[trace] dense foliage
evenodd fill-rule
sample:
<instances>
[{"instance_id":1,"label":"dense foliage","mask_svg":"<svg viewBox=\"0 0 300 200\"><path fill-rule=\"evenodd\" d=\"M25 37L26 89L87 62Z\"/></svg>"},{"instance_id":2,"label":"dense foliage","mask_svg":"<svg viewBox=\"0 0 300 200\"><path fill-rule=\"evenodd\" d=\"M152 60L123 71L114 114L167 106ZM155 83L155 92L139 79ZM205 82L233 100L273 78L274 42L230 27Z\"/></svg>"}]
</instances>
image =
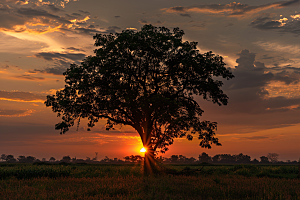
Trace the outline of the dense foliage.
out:
<instances>
[{"instance_id":1,"label":"dense foliage","mask_svg":"<svg viewBox=\"0 0 300 200\"><path fill-rule=\"evenodd\" d=\"M197 42L182 41L183 31L176 27L172 32L164 27L155 27L151 25L146 25L139 31L126 30L120 33L105 35L99 34L95 35L95 45L100 48L95 50L96 55L87 57L80 65L72 64L64 74L66 84L64 89L51 96L47 96L46 106L50 106L63 120L55 126L64 134L78 119L78 125L81 118L89 118L88 126L92 127L102 118L107 119L107 130L113 129L116 124L129 125L136 129L141 137L144 146L148 149L147 153L158 151L165 152L172 143L174 138L183 137L192 140L195 134L200 141L200 146L210 148L212 144L221 145L215 137L216 122L200 121L203 111L194 99L194 95L200 95L204 98L220 105L226 105L228 98L221 89L223 82L214 78L217 77L229 79L235 77L226 68L222 58L210 52L202 54L197 50Z\"/></svg>"}]
</instances>

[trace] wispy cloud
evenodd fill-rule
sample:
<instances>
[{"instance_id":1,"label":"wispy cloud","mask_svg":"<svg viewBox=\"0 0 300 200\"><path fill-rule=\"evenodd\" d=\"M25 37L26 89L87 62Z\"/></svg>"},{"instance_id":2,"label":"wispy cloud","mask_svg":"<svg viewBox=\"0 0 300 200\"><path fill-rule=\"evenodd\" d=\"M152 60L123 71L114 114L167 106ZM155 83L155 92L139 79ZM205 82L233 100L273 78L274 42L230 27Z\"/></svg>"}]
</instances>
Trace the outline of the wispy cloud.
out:
<instances>
[{"instance_id":1,"label":"wispy cloud","mask_svg":"<svg viewBox=\"0 0 300 200\"><path fill-rule=\"evenodd\" d=\"M13 78L18 79L27 80L38 81L45 80L45 78L44 77L40 77L34 76L27 74L23 75L15 76L13 76Z\"/></svg>"},{"instance_id":2,"label":"wispy cloud","mask_svg":"<svg viewBox=\"0 0 300 200\"><path fill-rule=\"evenodd\" d=\"M34 55L35 57L44 59L45 60L54 62L54 67L47 67L44 69L37 69L33 70L36 72L47 73L57 75L62 75L70 65L70 64L75 63L79 64L85 57L86 55L82 53L69 53L63 52L65 53L51 52L42 52ZM75 48L70 48L73 49Z\"/></svg>"},{"instance_id":3,"label":"wispy cloud","mask_svg":"<svg viewBox=\"0 0 300 200\"><path fill-rule=\"evenodd\" d=\"M84 59L85 58L85 54L79 53L65 53L49 52L43 52L35 54L36 57L45 59L46 60L64 59L67 59L73 61L80 61Z\"/></svg>"},{"instance_id":4,"label":"wispy cloud","mask_svg":"<svg viewBox=\"0 0 300 200\"><path fill-rule=\"evenodd\" d=\"M44 102L46 99L46 97L42 95L35 94L28 92L24 92L14 91L10 92L6 91L0 91L0 100L12 101L21 102L37 102L44 103Z\"/></svg>"},{"instance_id":5,"label":"wispy cloud","mask_svg":"<svg viewBox=\"0 0 300 200\"><path fill-rule=\"evenodd\" d=\"M267 10L273 8L277 9L293 5L299 3L299 0L292 0L290 1L276 2L274 3L261 5L259 6L251 6L247 4L243 4L234 2L229 4L217 4L203 5L189 6L185 7L181 6L167 8L161 9L168 13L175 13L186 14L190 12L209 14L223 15L233 17L242 17L247 16Z\"/></svg>"},{"instance_id":6,"label":"wispy cloud","mask_svg":"<svg viewBox=\"0 0 300 200\"><path fill-rule=\"evenodd\" d=\"M14 110L0 109L0 117L22 117L30 115L35 111L33 110L28 110L30 109L24 110Z\"/></svg>"}]
</instances>

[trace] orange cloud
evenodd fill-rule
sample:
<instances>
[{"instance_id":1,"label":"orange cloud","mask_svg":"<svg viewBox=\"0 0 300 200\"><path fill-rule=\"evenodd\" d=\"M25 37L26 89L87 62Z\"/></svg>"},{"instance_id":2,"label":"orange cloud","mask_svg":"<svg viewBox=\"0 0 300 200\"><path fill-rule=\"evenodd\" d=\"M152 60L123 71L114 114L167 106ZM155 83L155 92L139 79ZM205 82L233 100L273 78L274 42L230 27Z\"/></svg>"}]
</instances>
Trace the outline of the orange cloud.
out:
<instances>
[{"instance_id":1,"label":"orange cloud","mask_svg":"<svg viewBox=\"0 0 300 200\"><path fill-rule=\"evenodd\" d=\"M283 2L280 2L269 4L257 6L250 6L246 4L244 4L233 2L229 4L216 4L204 5L185 7L180 6L161 9L168 13L180 13L193 12L200 13L217 14L226 15L232 17L243 17L247 16L266 10L273 8L278 9L299 2L297 1L287 1Z\"/></svg>"},{"instance_id":2,"label":"orange cloud","mask_svg":"<svg viewBox=\"0 0 300 200\"><path fill-rule=\"evenodd\" d=\"M11 78L26 80L35 81L40 80L38 81L45 80L45 78L43 77L39 77L33 76L26 74L27 75L14 76Z\"/></svg>"},{"instance_id":3,"label":"orange cloud","mask_svg":"<svg viewBox=\"0 0 300 200\"><path fill-rule=\"evenodd\" d=\"M6 110L0 109L0 117L22 117L30 115L35 111L33 110L27 110L29 109L25 110Z\"/></svg>"},{"instance_id":4,"label":"orange cloud","mask_svg":"<svg viewBox=\"0 0 300 200\"><path fill-rule=\"evenodd\" d=\"M0 100L12 101L19 102L30 102L32 103L37 102L44 103L45 99L46 100L45 96L35 94L28 92L19 92L15 91L11 92L4 91L0 91Z\"/></svg>"},{"instance_id":5,"label":"orange cloud","mask_svg":"<svg viewBox=\"0 0 300 200\"><path fill-rule=\"evenodd\" d=\"M288 85L281 81L272 81L264 88L268 93L269 94L264 97L267 98L272 98L281 96L289 99L290 98L295 98L300 97L300 83L292 83Z\"/></svg>"}]
</instances>

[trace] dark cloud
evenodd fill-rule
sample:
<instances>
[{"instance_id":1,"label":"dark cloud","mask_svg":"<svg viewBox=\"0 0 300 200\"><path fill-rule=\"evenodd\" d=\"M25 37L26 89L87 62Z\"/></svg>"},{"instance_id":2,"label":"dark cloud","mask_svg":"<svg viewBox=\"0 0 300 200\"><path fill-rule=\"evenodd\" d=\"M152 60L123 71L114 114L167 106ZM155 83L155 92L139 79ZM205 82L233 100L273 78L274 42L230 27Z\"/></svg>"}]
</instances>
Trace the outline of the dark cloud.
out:
<instances>
[{"instance_id":1,"label":"dark cloud","mask_svg":"<svg viewBox=\"0 0 300 200\"><path fill-rule=\"evenodd\" d=\"M31 74L36 74L37 72L33 70L28 70L27 72Z\"/></svg>"},{"instance_id":2,"label":"dark cloud","mask_svg":"<svg viewBox=\"0 0 300 200\"><path fill-rule=\"evenodd\" d=\"M233 23L229 23L224 27L230 27L234 25Z\"/></svg>"},{"instance_id":3,"label":"dark cloud","mask_svg":"<svg viewBox=\"0 0 300 200\"><path fill-rule=\"evenodd\" d=\"M77 13L72 13L73 16L83 16L81 14Z\"/></svg>"},{"instance_id":4,"label":"dark cloud","mask_svg":"<svg viewBox=\"0 0 300 200\"><path fill-rule=\"evenodd\" d=\"M94 28L84 28L80 27L82 28L75 28L74 31L79 34L94 35L97 33L101 32L100 31Z\"/></svg>"},{"instance_id":5,"label":"dark cloud","mask_svg":"<svg viewBox=\"0 0 300 200\"><path fill-rule=\"evenodd\" d=\"M85 54L79 53L65 53L47 52L43 52L35 54L36 57L44 59L49 61L53 61L54 62L54 66L52 67L48 67L42 70L38 69L36 69L33 71L44 73L46 73L58 75L62 75L70 65L70 64L74 63L78 64L85 58ZM81 49L73 48L75 47L70 47L66 49L73 50L79 50Z\"/></svg>"},{"instance_id":6,"label":"dark cloud","mask_svg":"<svg viewBox=\"0 0 300 200\"><path fill-rule=\"evenodd\" d=\"M4 109L0 109L0 117L19 117L31 115L30 114L34 111L30 110L12 110Z\"/></svg>"},{"instance_id":7,"label":"dark cloud","mask_svg":"<svg viewBox=\"0 0 300 200\"><path fill-rule=\"evenodd\" d=\"M78 11L84 14L90 15L91 14L87 11L79 10Z\"/></svg>"},{"instance_id":8,"label":"dark cloud","mask_svg":"<svg viewBox=\"0 0 300 200\"><path fill-rule=\"evenodd\" d=\"M299 35L300 33L300 19L298 18L293 19L295 18L292 17L296 15L292 15L288 17L274 17L266 16L265 15L257 18L251 22L250 26L262 30L276 30L280 32L281 33L291 33Z\"/></svg>"},{"instance_id":9,"label":"dark cloud","mask_svg":"<svg viewBox=\"0 0 300 200\"><path fill-rule=\"evenodd\" d=\"M120 18L120 16L113 16L116 18Z\"/></svg>"},{"instance_id":10,"label":"dark cloud","mask_svg":"<svg viewBox=\"0 0 300 200\"><path fill-rule=\"evenodd\" d=\"M23 17L27 17L31 18L38 17L46 17L48 18L58 20L56 21L60 22L67 24L71 24L69 23L71 22L59 16L51 14L50 13L46 11L41 9L24 8L20 8L16 10L16 13L22 16Z\"/></svg>"},{"instance_id":11,"label":"dark cloud","mask_svg":"<svg viewBox=\"0 0 300 200\"><path fill-rule=\"evenodd\" d=\"M69 31L81 34L81 33L86 34L87 30L86 31L82 30L89 25L87 21L88 19L86 14L90 14L87 12L79 11L79 13L65 14L64 11L59 8L54 4L40 6L29 4L25 6L10 6L8 5L4 6L0 3L0 19L0 29L18 32L22 32L27 31L37 32L41 33L46 32L53 30L58 31ZM59 12L60 10L64 15L55 14ZM68 26L72 24L76 26ZM34 28L30 25L33 24ZM92 30L88 30L91 32Z\"/></svg>"},{"instance_id":12,"label":"dark cloud","mask_svg":"<svg viewBox=\"0 0 300 200\"><path fill-rule=\"evenodd\" d=\"M46 100L45 96L39 95L33 93L27 92L15 92L1 91L0 89L0 99L5 100L19 101L30 102L38 102L42 101L42 102Z\"/></svg>"},{"instance_id":13,"label":"dark cloud","mask_svg":"<svg viewBox=\"0 0 300 200\"><path fill-rule=\"evenodd\" d=\"M279 71L280 72L276 73L274 78L275 80L283 82L288 85L291 84L295 84L299 82L300 80L299 68L295 69L295 71L293 70L294 71L289 71L285 68L281 69L275 71Z\"/></svg>"},{"instance_id":14,"label":"dark cloud","mask_svg":"<svg viewBox=\"0 0 300 200\"><path fill-rule=\"evenodd\" d=\"M63 75L63 74L67 69L69 67L71 63L66 63L64 64L60 63L60 66L53 67L49 67L43 70L39 70L35 69L37 71L44 73L52 74L57 75Z\"/></svg>"},{"instance_id":15,"label":"dark cloud","mask_svg":"<svg viewBox=\"0 0 300 200\"><path fill-rule=\"evenodd\" d=\"M206 22L201 22L203 23L199 23L192 25L193 28L202 29L206 27ZM192 21L192 23L193 23L193 22Z\"/></svg>"},{"instance_id":16,"label":"dark cloud","mask_svg":"<svg viewBox=\"0 0 300 200\"><path fill-rule=\"evenodd\" d=\"M260 17L252 21L250 25L255 28L260 29L277 29L281 28L282 23L279 21L271 20L271 18L267 17Z\"/></svg>"},{"instance_id":17,"label":"dark cloud","mask_svg":"<svg viewBox=\"0 0 300 200\"><path fill-rule=\"evenodd\" d=\"M186 8L181 6L175 6L177 7L172 7L171 9L178 12L185 12Z\"/></svg>"},{"instance_id":18,"label":"dark cloud","mask_svg":"<svg viewBox=\"0 0 300 200\"><path fill-rule=\"evenodd\" d=\"M22 75L18 76L14 76L14 78L28 80L34 80L32 81L39 80L43 80L46 78L42 77L37 77L29 75Z\"/></svg>"},{"instance_id":19,"label":"dark cloud","mask_svg":"<svg viewBox=\"0 0 300 200\"><path fill-rule=\"evenodd\" d=\"M183 17L187 17L191 18L191 15L187 13L180 13L179 15Z\"/></svg>"},{"instance_id":20,"label":"dark cloud","mask_svg":"<svg viewBox=\"0 0 300 200\"><path fill-rule=\"evenodd\" d=\"M229 102L227 106L217 107L199 99L203 105L216 113L229 114L233 117L233 121L235 120L233 114L238 117L238 114L247 115L251 114L252 115L259 116L256 114L264 114L279 113L283 116L282 112L288 113L289 116L281 123L295 123L296 119L291 119L291 112L296 112L298 104L300 107L300 97L274 96L269 96L268 90L265 90L271 81L283 81L288 88L288 84L299 82L300 78L298 70L290 69L286 67L280 68L268 68L264 66L264 64L255 60L256 54L252 53L248 50L244 50L239 53L239 58L235 61L239 64L231 70L235 76L232 80L224 81L223 91L229 96Z\"/></svg>"},{"instance_id":21,"label":"dark cloud","mask_svg":"<svg viewBox=\"0 0 300 200\"><path fill-rule=\"evenodd\" d=\"M264 73L266 69L266 68L263 63L257 62L255 60L255 53L250 53L249 50L243 50L242 52L237 55L241 56L235 61L239 64L233 70L234 75L236 76L233 80L229 81L230 85L228 84L225 86L231 89L259 88L265 86L268 82L272 80L274 76L272 73Z\"/></svg>"},{"instance_id":22,"label":"dark cloud","mask_svg":"<svg viewBox=\"0 0 300 200\"><path fill-rule=\"evenodd\" d=\"M24 25L28 22L30 22L35 23L37 19L39 19L39 23L42 22L44 27L36 31L43 32L43 30L46 30L50 28L48 27L56 27L60 25L67 25L71 24L71 23L68 18L67 18L52 14L45 10L41 8L36 8L22 7L18 8L18 7L4 6L0 7L0 19L1 17L0 24L0 28L2 28L12 30L16 32L22 32L26 30L26 27L21 28L17 28L14 26L19 25Z\"/></svg>"},{"instance_id":23,"label":"dark cloud","mask_svg":"<svg viewBox=\"0 0 300 200\"><path fill-rule=\"evenodd\" d=\"M11 68L10 69L14 68L18 70L22 70L21 69L19 66L11 65L3 65L5 66L1 66L1 68L7 69Z\"/></svg>"},{"instance_id":24,"label":"dark cloud","mask_svg":"<svg viewBox=\"0 0 300 200\"><path fill-rule=\"evenodd\" d=\"M47 9L48 8L53 12L57 12L61 11L62 13L63 10L59 8L54 5L47 5Z\"/></svg>"},{"instance_id":25,"label":"dark cloud","mask_svg":"<svg viewBox=\"0 0 300 200\"><path fill-rule=\"evenodd\" d=\"M68 59L74 61L80 61L84 59L85 58L85 54L79 53L63 53L47 52L43 52L35 54L36 57L42 58L49 61L56 59Z\"/></svg>"},{"instance_id":26,"label":"dark cloud","mask_svg":"<svg viewBox=\"0 0 300 200\"><path fill-rule=\"evenodd\" d=\"M169 13L181 13L183 14L189 12L207 13L216 14L220 14L230 16L234 16L238 17L256 13L273 8L282 8L288 6L294 5L299 3L299 0L291 0L289 1L277 2L269 4L266 4L258 6L251 6L247 4L243 4L234 2L229 4L215 4L205 5L187 6L189 7L178 6L165 9L162 9Z\"/></svg>"},{"instance_id":27,"label":"dark cloud","mask_svg":"<svg viewBox=\"0 0 300 200\"><path fill-rule=\"evenodd\" d=\"M4 65L6 66L1 66L1 68L8 69L9 67L9 65Z\"/></svg>"},{"instance_id":28,"label":"dark cloud","mask_svg":"<svg viewBox=\"0 0 300 200\"><path fill-rule=\"evenodd\" d=\"M27 111L25 110L6 110L0 109L0 116L3 116L6 115L4 116L15 115L21 114Z\"/></svg>"},{"instance_id":29,"label":"dark cloud","mask_svg":"<svg viewBox=\"0 0 300 200\"><path fill-rule=\"evenodd\" d=\"M116 33L116 31L122 29L120 27L114 26L109 26L106 31L108 33Z\"/></svg>"},{"instance_id":30,"label":"dark cloud","mask_svg":"<svg viewBox=\"0 0 300 200\"><path fill-rule=\"evenodd\" d=\"M89 25L88 27L82 28L84 27L79 28L75 28L74 31L79 34L83 34L92 35L94 36L96 33L100 33L104 34L115 33L119 31L117 30L121 30L121 28L116 26L111 26L107 27L105 31L97 29L96 29L94 25Z\"/></svg>"},{"instance_id":31,"label":"dark cloud","mask_svg":"<svg viewBox=\"0 0 300 200\"><path fill-rule=\"evenodd\" d=\"M81 51L85 52L85 50L78 48L73 47L69 47L65 49L68 49L66 50L77 51Z\"/></svg>"},{"instance_id":32,"label":"dark cloud","mask_svg":"<svg viewBox=\"0 0 300 200\"><path fill-rule=\"evenodd\" d=\"M147 24L150 23L146 20L140 19L138 22L141 24Z\"/></svg>"},{"instance_id":33,"label":"dark cloud","mask_svg":"<svg viewBox=\"0 0 300 200\"><path fill-rule=\"evenodd\" d=\"M291 1L286 1L281 4L280 6L284 7L299 3L299 0L289 0Z\"/></svg>"}]
</instances>

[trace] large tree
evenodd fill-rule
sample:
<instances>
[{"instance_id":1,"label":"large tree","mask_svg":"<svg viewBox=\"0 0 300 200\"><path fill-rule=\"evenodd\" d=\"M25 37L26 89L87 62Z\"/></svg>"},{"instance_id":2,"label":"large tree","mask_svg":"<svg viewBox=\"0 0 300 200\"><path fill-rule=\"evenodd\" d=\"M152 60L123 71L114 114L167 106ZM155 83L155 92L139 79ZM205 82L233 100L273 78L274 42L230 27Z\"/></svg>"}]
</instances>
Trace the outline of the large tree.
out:
<instances>
[{"instance_id":1,"label":"large tree","mask_svg":"<svg viewBox=\"0 0 300 200\"><path fill-rule=\"evenodd\" d=\"M62 117L62 121L56 125L56 129L60 129L62 134L82 118L87 118L89 121L88 126L92 128L99 119L107 119L106 127L107 131L119 124L131 126L137 131L141 138L143 144L147 151L145 155L145 172L149 173L154 164L154 156L156 151L164 152L168 150L168 146L172 144L175 138L186 137L189 141L196 135L200 141L200 147L211 148L211 144L221 145L214 134L218 123L200 120L203 111L194 97L198 95L219 105L227 105L228 97L221 89L223 82L214 78L220 76L228 80L234 77L230 71L225 67L222 57L209 52L202 54L197 50L197 42L182 41L184 32L177 27L172 31L164 27L155 27L151 25L144 25L140 31L127 30L114 34L95 34L95 46L100 47L94 51L96 55L87 57L80 65L72 64L64 74L66 84L63 90L57 91L56 95L47 96L46 106L49 106Z\"/></svg>"}]
</instances>

